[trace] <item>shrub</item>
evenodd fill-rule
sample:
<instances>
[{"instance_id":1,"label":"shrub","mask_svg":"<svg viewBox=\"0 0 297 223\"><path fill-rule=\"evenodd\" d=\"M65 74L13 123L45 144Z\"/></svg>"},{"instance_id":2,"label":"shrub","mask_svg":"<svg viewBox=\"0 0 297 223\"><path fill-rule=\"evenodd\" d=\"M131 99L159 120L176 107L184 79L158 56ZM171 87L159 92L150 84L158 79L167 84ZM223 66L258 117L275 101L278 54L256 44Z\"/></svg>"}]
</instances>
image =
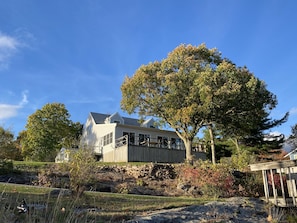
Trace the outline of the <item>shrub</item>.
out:
<instances>
[{"instance_id":1,"label":"shrub","mask_svg":"<svg viewBox=\"0 0 297 223\"><path fill-rule=\"evenodd\" d=\"M255 197L264 196L263 179L262 174L260 171L256 172L246 172L234 171L233 174L234 175L236 180L235 183L235 184L238 188L237 194L240 196L249 196Z\"/></svg>"},{"instance_id":2,"label":"shrub","mask_svg":"<svg viewBox=\"0 0 297 223\"><path fill-rule=\"evenodd\" d=\"M13 162L10 160L2 159L4 160L0 160L0 174L5 174L12 173L13 171Z\"/></svg>"},{"instance_id":3,"label":"shrub","mask_svg":"<svg viewBox=\"0 0 297 223\"><path fill-rule=\"evenodd\" d=\"M124 183L118 184L115 189L117 193L128 194L131 190L131 185L128 184L130 183L125 182Z\"/></svg>"},{"instance_id":4,"label":"shrub","mask_svg":"<svg viewBox=\"0 0 297 223\"><path fill-rule=\"evenodd\" d=\"M212 196L217 197L229 197L234 195L235 191L234 184L235 180L229 168L225 165L219 164L215 165L208 163L201 163L198 165L193 166L185 165L181 167L179 176L179 180L186 184L190 184L191 186L195 186L203 195L208 197Z\"/></svg>"},{"instance_id":5,"label":"shrub","mask_svg":"<svg viewBox=\"0 0 297 223\"><path fill-rule=\"evenodd\" d=\"M139 186L144 186L147 184L141 179L137 179L136 181L136 185Z\"/></svg>"},{"instance_id":6,"label":"shrub","mask_svg":"<svg viewBox=\"0 0 297 223\"><path fill-rule=\"evenodd\" d=\"M229 158L222 158L220 161L220 163L227 165L231 168L235 170L244 171L248 170L248 165L251 163L255 163L256 158L255 157L252 153L244 149L241 149L239 152L233 155Z\"/></svg>"},{"instance_id":7,"label":"shrub","mask_svg":"<svg viewBox=\"0 0 297 223\"><path fill-rule=\"evenodd\" d=\"M89 149L79 149L73 156L69 165L70 188L74 193L78 197L82 195L82 194L86 188L86 186L95 182L96 166L96 161L93 155L90 151Z\"/></svg>"}]
</instances>

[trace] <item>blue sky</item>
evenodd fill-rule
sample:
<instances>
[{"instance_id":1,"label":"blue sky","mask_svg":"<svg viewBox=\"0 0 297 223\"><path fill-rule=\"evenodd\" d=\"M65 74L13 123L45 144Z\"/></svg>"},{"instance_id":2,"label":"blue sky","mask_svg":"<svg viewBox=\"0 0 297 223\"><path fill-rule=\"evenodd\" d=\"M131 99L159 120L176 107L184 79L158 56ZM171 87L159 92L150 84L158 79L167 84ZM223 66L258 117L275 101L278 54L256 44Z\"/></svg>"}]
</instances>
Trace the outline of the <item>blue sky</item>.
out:
<instances>
[{"instance_id":1,"label":"blue sky","mask_svg":"<svg viewBox=\"0 0 297 223\"><path fill-rule=\"evenodd\" d=\"M50 1L28 0L22 1L11 0L0 3L0 125L12 130L16 135L25 128L28 116L48 103L59 102L64 104L71 115L71 120L85 123L89 112L110 113L118 112L125 115L120 108L121 94L120 87L126 75L131 76L140 65L165 58L169 52L182 43L195 45L206 44L208 48L217 48L222 54L240 66L246 65L255 75L267 84L267 88L277 96L278 106L271 112L271 117L280 118L289 110L290 114L288 122L273 130L289 135L293 125L297 124L297 102L296 98L297 80L297 31L296 27L297 17L296 11L297 1L293 0L129 0L54 0Z\"/></svg>"}]
</instances>

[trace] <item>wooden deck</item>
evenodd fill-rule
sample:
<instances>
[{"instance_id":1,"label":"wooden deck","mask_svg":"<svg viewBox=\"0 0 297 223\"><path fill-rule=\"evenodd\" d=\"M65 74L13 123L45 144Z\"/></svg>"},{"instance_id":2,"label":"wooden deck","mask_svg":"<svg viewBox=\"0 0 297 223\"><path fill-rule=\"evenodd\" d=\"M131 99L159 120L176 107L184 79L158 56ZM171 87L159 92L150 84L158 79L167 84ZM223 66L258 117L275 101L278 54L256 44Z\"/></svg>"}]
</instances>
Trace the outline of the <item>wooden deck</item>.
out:
<instances>
[{"instance_id":1,"label":"wooden deck","mask_svg":"<svg viewBox=\"0 0 297 223\"><path fill-rule=\"evenodd\" d=\"M251 164L250 167L251 171L262 171L263 183L266 201L274 204L281 207L297 207L297 191L296 187L297 173L297 160L285 160L283 161L276 161L263 163Z\"/></svg>"}]
</instances>

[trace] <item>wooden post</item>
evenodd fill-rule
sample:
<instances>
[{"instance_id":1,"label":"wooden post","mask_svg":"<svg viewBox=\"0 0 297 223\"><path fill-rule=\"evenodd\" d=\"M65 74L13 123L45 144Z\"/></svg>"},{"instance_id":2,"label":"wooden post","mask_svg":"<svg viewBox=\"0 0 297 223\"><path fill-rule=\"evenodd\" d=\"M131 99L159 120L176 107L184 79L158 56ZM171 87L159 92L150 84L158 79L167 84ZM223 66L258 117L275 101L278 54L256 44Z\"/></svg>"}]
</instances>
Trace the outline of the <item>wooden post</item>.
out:
<instances>
[{"instance_id":1,"label":"wooden post","mask_svg":"<svg viewBox=\"0 0 297 223\"><path fill-rule=\"evenodd\" d=\"M285 199L285 193L283 180L282 175L282 170L280 167L279 172L280 179L282 194L282 196L287 207L286 197Z\"/></svg>"},{"instance_id":2,"label":"wooden post","mask_svg":"<svg viewBox=\"0 0 297 223\"><path fill-rule=\"evenodd\" d=\"M267 174L266 170L262 170L263 182L264 186L264 190L266 201L267 202L269 202L269 191L267 178Z\"/></svg>"},{"instance_id":3,"label":"wooden post","mask_svg":"<svg viewBox=\"0 0 297 223\"><path fill-rule=\"evenodd\" d=\"M275 205L277 205L277 192L275 187L274 178L273 171L274 170L270 169L271 181L272 181L273 193L274 199L275 203L274 201Z\"/></svg>"},{"instance_id":4,"label":"wooden post","mask_svg":"<svg viewBox=\"0 0 297 223\"><path fill-rule=\"evenodd\" d=\"M295 193L293 185L293 182L291 174L291 169L292 168L288 167L288 173L291 187L291 191L293 203L294 206L296 206Z\"/></svg>"}]
</instances>

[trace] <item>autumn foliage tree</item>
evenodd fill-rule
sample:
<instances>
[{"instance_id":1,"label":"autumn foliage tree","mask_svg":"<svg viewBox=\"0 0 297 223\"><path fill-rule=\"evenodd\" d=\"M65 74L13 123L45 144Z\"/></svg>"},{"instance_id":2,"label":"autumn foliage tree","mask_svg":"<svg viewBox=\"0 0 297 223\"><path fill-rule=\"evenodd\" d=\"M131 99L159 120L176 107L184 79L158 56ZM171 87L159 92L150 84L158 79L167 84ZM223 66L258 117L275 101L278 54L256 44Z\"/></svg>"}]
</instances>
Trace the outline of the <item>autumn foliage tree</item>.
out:
<instances>
[{"instance_id":1,"label":"autumn foliage tree","mask_svg":"<svg viewBox=\"0 0 297 223\"><path fill-rule=\"evenodd\" d=\"M181 45L168 55L168 57L160 62L158 61L140 67L131 78L127 77L121 87L122 93L122 99L121 103L122 109L130 113L138 112L140 116L154 116L167 123L174 129L177 134L184 142L186 149L186 159L189 163L193 160L191 149L193 139L203 125L205 124L209 111L203 102L204 95L200 95L200 82L209 71L218 65L221 61L220 54L214 49L207 49L204 44L198 47Z\"/></svg>"},{"instance_id":2,"label":"autumn foliage tree","mask_svg":"<svg viewBox=\"0 0 297 223\"><path fill-rule=\"evenodd\" d=\"M82 127L81 123L75 123L70 120L70 115L64 104L58 103L49 103L39 109L33 114L29 116L26 126L26 130L22 134L21 145L22 143L22 151L26 158L31 160L38 161L53 161L57 153L61 148L62 146L71 147L71 143L78 137Z\"/></svg>"},{"instance_id":3,"label":"autumn foliage tree","mask_svg":"<svg viewBox=\"0 0 297 223\"><path fill-rule=\"evenodd\" d=\"M261 114L267 106L275 107L276 101L274 97L266 88L265 84L246 69L238 67L229 60L222 57L220 53L215 49L209 49L203 44L197 47L190 45L186 45L182 44L168 54L167 58L144 65L138 68L132 77L126 77L121 87L122 93L121 108L129 113L137 112L141 117L146 116L154 116L159 118L160 122L167 123L177 134L184 142L186 149L186 161L192 162L192 141L202 127L209 127L211 131L211 125L217 125L221 127L230 121L228 128L236 125L236 118L241 118L237 121L255 124L252 118L263 117L267 117ZM257 98L250 101L251 97L257 97L262 96L266 97L257 104ZM212 152L213 163L215 161L214 148Z\"/></svg>"}]
</instances>

